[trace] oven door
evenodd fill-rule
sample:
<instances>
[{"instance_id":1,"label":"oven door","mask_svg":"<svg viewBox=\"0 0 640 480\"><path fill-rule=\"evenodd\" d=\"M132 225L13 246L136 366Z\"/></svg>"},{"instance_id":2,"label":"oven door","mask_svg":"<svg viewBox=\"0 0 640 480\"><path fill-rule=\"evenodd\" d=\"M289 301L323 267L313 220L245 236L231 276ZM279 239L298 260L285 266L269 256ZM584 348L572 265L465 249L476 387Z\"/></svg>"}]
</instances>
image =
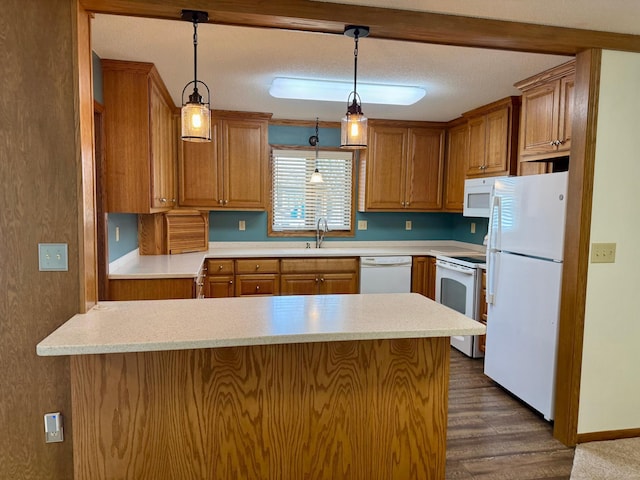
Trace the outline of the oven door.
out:
<instances>
[{"instance_id":1,"label":"oven door","mask_svg":"<svg viewBox=\"0 0 640 480\"><path fill-rule=\"evenodd\" d=\"M441 259L436 259L436 301L465 315L477 321L477 309L479 292L477 278L477 269L460 265ZM451 345L466 355L474 358L484 356L479 347L479 342L476 336L451 336Z\"/></svg>"}]
</instances>

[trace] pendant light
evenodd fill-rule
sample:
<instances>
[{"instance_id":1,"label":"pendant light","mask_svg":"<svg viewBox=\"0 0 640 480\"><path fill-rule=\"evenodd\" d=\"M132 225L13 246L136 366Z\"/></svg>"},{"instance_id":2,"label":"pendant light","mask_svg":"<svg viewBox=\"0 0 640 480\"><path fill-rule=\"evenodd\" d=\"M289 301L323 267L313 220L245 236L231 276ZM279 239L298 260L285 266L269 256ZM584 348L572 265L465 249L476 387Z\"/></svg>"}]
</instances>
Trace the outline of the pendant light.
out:
<instances>
[{"instance_id":1,"label":"pendant light","mask_svg":"<svg viewBox=\"0 0 640 480\"><path fill-rule=\"evenodd\" d=\"M309 141L310 145L315 146L315 170L311 176L309 183L323 183L324 181L322 175L319 171L318 166L318 151L319 147L318 124L318 116L316 119L315 132L314 136L309 137Z\"/></svg>"},{"instance_id":2,"label":"pendant light","mask_svg":"<svg viewBox=\"0 0 640 480\"><path fill-rule=\"evenodd\" d=\"M208 87L204 82L197 80L197 27L199 22L208 22L208 12L189 10L182 10L181 19L192 22L194 30L193 38L194 52L194 80L188 83L184 88L182 94L182 103L181 116L182 132L181 136L183 141L200 142L211 142L210 96L210 92ZM203 101L202 96L198 90L198 84L201 84L206 90L206 101ZM187 101L185 101L185 93L188 87L193 84L193 91L189 96Z\"/></svg>"},{"instance_id":3,"label":"pendant light","mask_svg":"<svg viewBox=\"0 0 640 480\"><path fill-rule=\"evenodd\" d=\"M359 38L368 36L369 32L369 28L365 26L360 26L350 25L345 27L344 33L346 36L354 38L355 45L354 54L354 89L350 94L347 101L347 112L341 123L341 148L354 150L359 149L365 149L367 146L367 120L362 111L360 98L357 92L357 70L358 42Z\"/></svg>"}]
</instances>

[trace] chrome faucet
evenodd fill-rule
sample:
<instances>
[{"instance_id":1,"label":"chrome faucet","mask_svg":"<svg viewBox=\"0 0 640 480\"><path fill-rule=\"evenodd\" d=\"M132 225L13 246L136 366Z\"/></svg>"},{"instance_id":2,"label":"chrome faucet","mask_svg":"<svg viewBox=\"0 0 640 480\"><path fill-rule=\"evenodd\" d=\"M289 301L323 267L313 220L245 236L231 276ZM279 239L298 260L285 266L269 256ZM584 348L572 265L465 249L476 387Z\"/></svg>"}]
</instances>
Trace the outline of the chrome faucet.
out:
<instances>
[{"instance_id":1,"label":"chrome faucet","mask_svg":"<svg viewBox=\"0 0 640 480\"><path fill-rule=\"evenodd\" d=\"M325 235L329 230L326 218L320 217L317 222L316 237L316 248L321 248Z\"/></svg>"}]
</instances>

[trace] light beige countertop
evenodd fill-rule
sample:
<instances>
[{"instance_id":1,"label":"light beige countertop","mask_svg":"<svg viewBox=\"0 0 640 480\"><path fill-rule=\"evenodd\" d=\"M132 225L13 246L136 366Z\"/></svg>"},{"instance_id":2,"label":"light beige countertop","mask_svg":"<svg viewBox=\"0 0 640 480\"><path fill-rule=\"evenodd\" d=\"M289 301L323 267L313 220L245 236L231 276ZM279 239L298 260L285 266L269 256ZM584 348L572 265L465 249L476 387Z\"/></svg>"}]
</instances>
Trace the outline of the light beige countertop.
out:
<instances>
[{"instance_id":1,"label":"light beige countertop","mask_svg":"<svg viewBox=\"0 0 640 480\"><path fill-rule=\"evenodd\" d=\"M196 278L205 258L235 258L276 257L280 258L311 257L342 257L386 256L405 255L409 256L438 255L464 255L484 253L486 247L481 245L452 241L361 242L327 241L322 248L305 248L307 242L239 242L209 243L209 251L171 255L155 255L141 256L133 252L111 263L109 269L109 279L191 278Z\"/></svg>"},{"instance_id":2,"label":"light beige countertop","mask_svg":"<svg viewBox=\"0 0 640 480\"><path fill-rule=\"evenodd\" d=\"M220 298L216 299L103 302L85 314L77 314L37 345L37 355L52 356L176 350L258 345L380 339L436 337L485 334L485 328L482 324L417 293L373 294Z\"/></svg>"}]
</instances>

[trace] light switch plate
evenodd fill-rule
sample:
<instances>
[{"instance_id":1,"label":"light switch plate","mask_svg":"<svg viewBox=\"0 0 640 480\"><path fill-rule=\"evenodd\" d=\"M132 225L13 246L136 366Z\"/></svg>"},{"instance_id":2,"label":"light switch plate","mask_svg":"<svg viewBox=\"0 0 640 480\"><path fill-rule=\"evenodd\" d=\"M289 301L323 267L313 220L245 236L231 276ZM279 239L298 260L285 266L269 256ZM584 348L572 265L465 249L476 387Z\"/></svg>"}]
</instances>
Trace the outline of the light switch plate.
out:
<instances>
[{"instance_id":1,"label":"light switch plate","mask_svg":"<svg viewBox=\"0 0 640 480\"><path fill-rule=\"evenodd\" d=\"M412 221L410 220L406 220L405 223L405 230L412 230Z\"/></svg>"},{"instance_id":2,"label":"light switch plate","mask_svg":"<svg viewBox=\"0 0 640 480\"><path fill-rule=\"evenodd\" d=\"M616 243L592 243L591 254L591 263L615 263Z\"/></svg>"},{"instance_id":3,"label":"light switch plate","mask_svg":"<svg viewBox=\"0 0 640 480\"><path fill-rule=\"evenodd\" d=\"M68 271L68 247L66 243L38 243L39 261L39 271Z\"/></svg>"},{"instance_id":4,"label":"light switch plate","mask_svg":"<svg viewBox=\"0 0 640 480\"><path fill-rule=\"evenodd\" d=\"M358 230L367 230L367 220L358 220L357 226L358 228Z\"/></svg>"}]
</instances>

